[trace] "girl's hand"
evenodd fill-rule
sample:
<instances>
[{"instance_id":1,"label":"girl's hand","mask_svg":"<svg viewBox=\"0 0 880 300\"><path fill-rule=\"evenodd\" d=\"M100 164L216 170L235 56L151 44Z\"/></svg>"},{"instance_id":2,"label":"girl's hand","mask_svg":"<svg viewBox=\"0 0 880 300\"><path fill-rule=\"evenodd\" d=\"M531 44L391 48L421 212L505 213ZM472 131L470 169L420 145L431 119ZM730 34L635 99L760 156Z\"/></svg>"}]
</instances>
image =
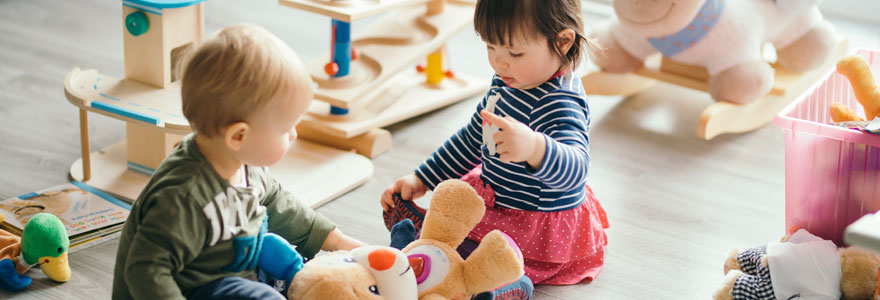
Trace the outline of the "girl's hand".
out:
<instances>
[{"instance_id":1,"label":"girl's hand","mask_svg":"<svg viewBox=\"0 0 880 300\"><path fill-rule=\"evenodd\" d=\"M384 191L380 201L384 211L388 211L388 209L394 207L393 194L398 193L400 194L402 200L407 201L411 201L415 198L418 198L424 195L428 189L415 174L410 174L399 178L389 187Z\"/></svg>"},{"instance_id":2,"label":"girl's hand","mask_svg":"<svg viewBox=\"0 0 880 300\"><path fill-rule=\"evenodd\" d=\"M545 141L542 135L535 132L526 125L518 121L511 117L501 117L483 109L480 113L484 120L497 126L501 130L494 134L493 138L496 144L496 151L499 155L499 159L503 162L507 163L512 162L526 162L534 169L540 168L545 153Z\"/></svg>"}]
</instances>

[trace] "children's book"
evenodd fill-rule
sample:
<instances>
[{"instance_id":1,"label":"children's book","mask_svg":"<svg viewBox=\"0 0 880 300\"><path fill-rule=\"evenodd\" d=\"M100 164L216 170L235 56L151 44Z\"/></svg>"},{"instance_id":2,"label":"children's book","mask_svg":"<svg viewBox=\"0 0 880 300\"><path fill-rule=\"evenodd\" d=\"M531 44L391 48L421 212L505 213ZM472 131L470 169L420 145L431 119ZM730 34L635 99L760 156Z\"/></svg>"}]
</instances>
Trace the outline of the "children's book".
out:
<instances>
[{"instance_id":1,"label":"children's book","mask_svg":"<svg viewBox=\"0 0 880 300\"><path fill-rule=\"evenodd\" d=\"M73 181L47 189L0 201L0 212L5 218L0 227L5 230L20 236L24 227L31 218L38 213L44 212L53 214L59 218L65 226L70 240L71 248L84 243L120 231L131 209L130 205L103 192L77 181Z\"/></svg>"}]
</instances>

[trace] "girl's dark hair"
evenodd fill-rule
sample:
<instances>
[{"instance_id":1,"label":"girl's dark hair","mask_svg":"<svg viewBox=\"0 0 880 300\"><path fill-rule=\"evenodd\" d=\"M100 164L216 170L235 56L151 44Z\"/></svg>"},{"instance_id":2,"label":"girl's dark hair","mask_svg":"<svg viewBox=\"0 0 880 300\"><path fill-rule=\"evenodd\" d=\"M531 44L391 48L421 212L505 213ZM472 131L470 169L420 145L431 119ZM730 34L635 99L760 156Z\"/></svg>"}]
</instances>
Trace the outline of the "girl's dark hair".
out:
<instances>
[{"instance_id":1,"label":"girl's dark hair","mask_svg":"<svg viewBox=\"0 0 880 300\"><path fill-rule=\"evenodd\" d=\"M478 0L474 16L474 24L475 30L480 37L489 43L503 45L510 45L511 41L517 36L526 40L534 34L547 38L548 47L562 60L562 66L569 66L574 67L580 60L586 51L587 55L591 54L590 50L595 47L592 41L585 36L583 22L581 18L581 9L580 0ZM575 39L570 49L564 54L557 46L557 34L564 29L572 29L575 33Z\"/></svg>"}]
</instances>

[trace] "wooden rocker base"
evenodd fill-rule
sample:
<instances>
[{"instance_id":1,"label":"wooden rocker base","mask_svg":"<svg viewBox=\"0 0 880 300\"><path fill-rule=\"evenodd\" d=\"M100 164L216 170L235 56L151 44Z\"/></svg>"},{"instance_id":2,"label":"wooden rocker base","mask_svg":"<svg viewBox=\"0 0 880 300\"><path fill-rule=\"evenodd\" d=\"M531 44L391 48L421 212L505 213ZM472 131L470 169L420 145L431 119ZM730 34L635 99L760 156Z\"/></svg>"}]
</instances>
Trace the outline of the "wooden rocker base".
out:
<instances>
[{"instance_id":1,"label":"wooden rocker base","mask_svg":"<svg viewBox=\"0 0 880 300\"><path fill-rule=\"evenodd\" d=\"M840 41L828 59L819 67L803 73L796 73L774 66L775 72L774 86L766 96L748 104L742 105L725 102L714 102L702 111L696 126L696 134L700 139L708 140L725 133L740 133L752 131L769 123L779 111L813 85L821 76L833 71L833 66L846 50L846 41ZM629 96L647 89L655 80L703 91L707 90L708 85L705 79L707 75L700 75L705 71L689 66L672 63L667 67L668 61L663 61L664 66L660 66L659 55L645 61L645 67L631 74L617 74L602 72L593 72L582 77L585 90L588 94Z\"/></svg>"},{"instance_id":2,"label":"wooden rocker base","mask_svg":"<svg viewBox=\"0 0 880 300\"><path fill-rule=\"evenodd\" d=\"M297 140L291 147L283 159L269 168L272 175L285 188L293 192L296 197L311 207L315 208L345 193L367 181L373 174L373 164L369 159L356 154L312 143L307 141ZM105 148L91 153L91 179L83 181L88 185L134 201L148 182L150 176L127 169L126 144L124 140ZM70 173L72 179L82 181L83 171L82 158L71 164Z\"/></svg>"}]
</instances>

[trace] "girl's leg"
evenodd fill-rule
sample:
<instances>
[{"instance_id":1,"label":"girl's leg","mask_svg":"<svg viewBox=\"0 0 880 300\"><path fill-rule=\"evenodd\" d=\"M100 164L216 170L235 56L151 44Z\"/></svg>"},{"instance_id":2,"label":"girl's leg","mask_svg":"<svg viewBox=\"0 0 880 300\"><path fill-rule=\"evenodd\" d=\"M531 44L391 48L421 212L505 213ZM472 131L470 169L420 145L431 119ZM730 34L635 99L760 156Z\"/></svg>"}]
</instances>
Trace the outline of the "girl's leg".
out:
<instances>
[{"instance_id":1,"label":"girl's leg","mask_svg":"<svg viewBox=\"0 0 880 300\"><path fill-rule=\"evenodd\" d=\"M491 291L478 294L473 296L472 300L522 300L529 299L534 289L532 282L527 276L523 275L520 279Z\"/></svg>"},{"instance_id":2,"label":"girl's leg","mask_svg":"<svg viewBox=\"0 0 880 300\"><path fill-rule=\"evenodd\" d=\"M261 299L286 299L278 291L266 284L235 276L231 276L216 280L193 291L187 298L191 300L200 299L236 299L240 300Z\"/></svg>"},{"instance_id":3,"label":"girl's leg","mask_svg":"<svg viewBox=\"0 0 880 300\"><path fill-rule=\"evenodd\" d=\"M415 229L414 225L410 219L404 219L391 227L391 241L389 246L397 249L401 250L416 239L417 230Z\"/></svg>"}]
</instances>

